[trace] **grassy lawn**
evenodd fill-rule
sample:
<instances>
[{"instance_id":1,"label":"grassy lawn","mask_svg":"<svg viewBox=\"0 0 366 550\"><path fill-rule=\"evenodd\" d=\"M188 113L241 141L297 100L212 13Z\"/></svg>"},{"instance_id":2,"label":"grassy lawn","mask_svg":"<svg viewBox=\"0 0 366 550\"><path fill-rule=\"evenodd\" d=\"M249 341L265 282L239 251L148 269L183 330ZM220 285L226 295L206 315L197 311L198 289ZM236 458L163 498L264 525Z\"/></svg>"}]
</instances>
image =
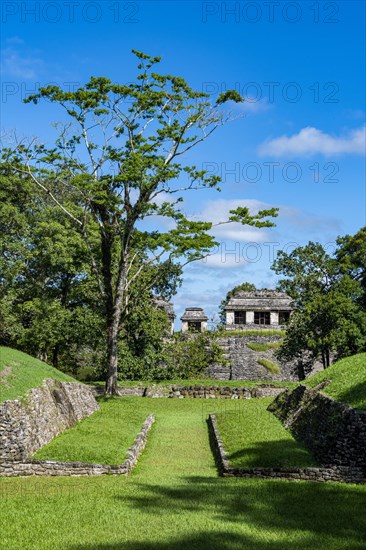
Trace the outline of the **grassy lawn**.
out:
<instances>
[{"instance_id":1,"label":"grassy lawn","mask_svg":"<svg viewBox=\"0 0 366 550\"><path fill-rule=\"evenodd\" d=\"M143 418L153 411L157 419L140 462L130 477L48 478L0 479L0 512L2 516L2 531L0 547L9 550L49 550L53 549L72 550L231 550L313 550L318 547L324 550L363 550L366 533L366 516L363 512L366 501L366 487L331 483L291 482L276 480L255 480L219 478L209 444L206 416L208 412L224 413L238 410L238 401L190 400L122 398L111 402L115 404L115 418L123 432L126 428L124 408L140 410Z\"/></svg>"},{"instance_id":2,"label":"grassy lawn","mask_svg":"<svg viewBox=\"0 0 366 550\"><path fill-rule=\"evenodd\" d=\"M288 431L284 429L278 419L266 410L271 398L264 399L240 400L218 400L212 401L202 400L198 408L194 400L178 400L181 405L177 405L173 408L187 414L198 413L204 421L209 411L216 411L220 431L233 466L307 466L315 464L302 445L296 442ZM143 422L153 409L158 421L160 415L165 415L171 406L167 400L148 400L132 398L117 398L100 400L101 409L88 418L66 431L36 453L35 458L68 461L82 461L95 463L118 464L124 460L126 451L131 445ZM176 419L172 419L173 425Z\"/></svg>"},{"instance_id":3,"label":"grassy lawn","mask_svg":"<svg viewBox=\"0 0 366 550\"><path fill-rule=\"evenodd\" d=\"M232 466L302 466L314 464L311 457L291 436L274 416L265 410L271 399L253 400L156 399L116 398L101 401L101 410L63 434L37 453L38 457L65 460L79 460L111 464L121 462L146 417L152 412L156 415L156 422L151 431L147 446L130 478L109 476L82 478L0 478L1 550L54 550L184 550L188 548L194 550L312 550L318 547L324 550L364 550L366 534L366 487L333 483L327 484L273 480L219 478L211 451L206 420L209 412L215 413ZM333 382L326 390L330 395L360 407L365 405L365 364L366 353L346 360L305 382L315 386L324 378L331 378ZM39 384L46 377L73 380L25 354L1 348L1 370L10 366L17 370L7 371L5 389L13 391L8 398L12 398ZM257 382L235 381L190 380L186 381L169 381L164 384L255 386ZM19 379L10 386L14 371ZM136 381L125 385L135 386Z\"/></svg>"},{"instance_id":4,"label":"grassy lawn","mask_svg":"<svg viewBox=\"0 0 366 550\"><path fill-rule=\"evenodd\" d=\"M247 468L256 467L295 467L316 466L316 463L304 446L297 442L276 417L266 410L272 398L254 399L243 402L243 406L236 412L228 411L217 415L218 427L224 443L224 447L228 455L230 466Z\"/></svg>"},{"instance_id":5,"label":"grassy lawn","mask_svg":"<svg viewBox=\"0 0 366 550\"><path fill-rule=\"evenodd\" d=\"M307 385L313 387L326 379L331 379L331 384L322 390L325 393L339 401L347 403L356 408L366 410L366 353L362 353L341 360L324 370L309 378L303 382Z\"/></svg>"},{"instance_id":6,"label":"grassy lawn","mask_svg":"<svg viewBox=\"0 0 366 550\"><path fill-rule=\"evenodd\" d=\"M30 389L40 386L45 378L49 378L62 381L72 381L76 382L76 380L41 361L34 358L22 352L6 347L0 346L0 402L9 399L15 399L24 395Z\"/></svg>"}]
</instances>

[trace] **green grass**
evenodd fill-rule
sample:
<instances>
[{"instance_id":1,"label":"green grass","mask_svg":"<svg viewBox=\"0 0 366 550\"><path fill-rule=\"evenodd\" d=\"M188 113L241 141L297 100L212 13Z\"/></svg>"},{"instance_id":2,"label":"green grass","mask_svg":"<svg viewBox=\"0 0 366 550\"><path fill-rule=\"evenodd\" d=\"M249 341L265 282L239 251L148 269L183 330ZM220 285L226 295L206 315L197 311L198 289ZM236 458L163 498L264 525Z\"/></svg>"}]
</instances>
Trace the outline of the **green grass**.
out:
<instances>
[{"instance_id":1,"label":"green grass","mask_svg":"<svg viewBox=\"0 0 366 550\"><path fill-rule=\"evenodd\" d=\"M248 342L246 345L247 345L251 350L260 352L263 351L267 351L271 349L278 348L281 344L281 342L265 343Z\"/></svg>"},{"instance_id":2,"label":"green grass","mask_svg":"<svg viewBox=\"0 0 366 550\"><path fill-rule=\"evenodd\" d=\"M361 353L341 360L324 370L309 378L303 382L307 385L313 387L326 379L331 379L331 384L324 388L322 391L339 401L347 403L352 406L359 409L366 410L366 353Z\"/></svg>"},{"instance_id":3,"label":"green grass","mask_svg":"<svg viewBox=\"0 0 366 550\"><path fill-rule=\"evenodd\" d=\"M125 452L131 445L143 422L153 409L156 413L158 421L161 414L165 414L170 406L165 399L156 400L127 397L127 398L100 399L100 410L57 437L50 443L37 452L34 458L67 461L82 461L95 463L116 464L121 463L125 457ZM179 410L188 412L198 411L204 421L209 412L216 412L222 418L238 426L238 432L233 432L234 439L242 432L243 426L248 430L247 423L251 424L252 436L257 433L260 441L267 441L262 437L267 429L270 433L268 441L279 440L294 441L291 435L283 428L281 423L270 413L266 409L272 398L263 399L241 400L236 401L228 400L202 400L198 405L192 400L178 400L182 404L175 407ZM259 430L256 429L259 421Z\"/></svg>"},{"instance_id":4,"label":"green grass","mask_svg":"<svg viewBox=\"0 0 366 550\"><path fill-rule=\"evenodd\" d=\"M266 410L272 398L246 400L238 411L221 413L217 417L218 427L224 443L224 447L228 455L230 466L246 468L259 467L296 467L317 466L316 462L302 444L296 441L275 416Z\"/></svg>"},{"instance_id":5,"label":"green grass","mask_svg":"<svg viewBox=\"0 0 366 550\"><path fill-rule=\"evenodd\" d=\"M242 337L251 336L279 336L284 337L286 334L286 330L282 329L249 329L247 330L224 330L216 333L218 337L237 336L244 336Z\"/></svg>"},{"instance_id":6,"label":"green grass","mask_svg":"<svg viewBox=\"0 0 366 550\"><path fill-rule=\"evenodd\" d=\"M137 407L135 402L128 399L122 403L120 398L100 399L100 410L55 438L35 454L33 458L67 461L80 461L93 463L114 464L121 464L126 457L126 452L132 444L135 438L148 414L144 408Z\"/></svg>"},{"instance_id":7,"label":"green grass","mask_svg":"<svg viewBox=\"0 0 366 550\"><path fill-rule=\"evenodd\" d=\"M147 445L136 468L128 478L110 476L79 478L0 478L1 547L5 550L187 550L306 550L363 550L366 533L366 516L363 512L365 507L366 487L331 483L327 484L273 480L222 478L218 476L209 442L206 416L208 412L224 413L219 407L225 407L225 411L234 410L243 402L233 401L123 398L116 401L116 422L125 415L124 409L137 408L143 418L152 412L156 417ZM126 431L126 424L122 419L119 423L121 432Z\"/></svg>"},{"instance_id":8,"label":"green grass","mask_svg":"<svg viewBox=\"0 0 366 550\"><path fill-rule=\"evenodd\" d=\"M280 369L278 365L271 361L265 358L259 358L258 360L257 358L257 363L263 366L270 372L274 374L278 374L280 373Z\"/></svg>"},{"instance_id":9,"label":"green grass","mask_svg":"<svg viewBox=\"0 0 366 550\"><path fill-rule=\"evenodd\" d=\"M77 382L73 378L39 360L34 358L27 354L7 347L0 346L0 402L9 399L13 399L24 396L27 391L33 388L40 386L45 378L49 378L62 381L72 381Z\"/></svg>"}]
</instances>

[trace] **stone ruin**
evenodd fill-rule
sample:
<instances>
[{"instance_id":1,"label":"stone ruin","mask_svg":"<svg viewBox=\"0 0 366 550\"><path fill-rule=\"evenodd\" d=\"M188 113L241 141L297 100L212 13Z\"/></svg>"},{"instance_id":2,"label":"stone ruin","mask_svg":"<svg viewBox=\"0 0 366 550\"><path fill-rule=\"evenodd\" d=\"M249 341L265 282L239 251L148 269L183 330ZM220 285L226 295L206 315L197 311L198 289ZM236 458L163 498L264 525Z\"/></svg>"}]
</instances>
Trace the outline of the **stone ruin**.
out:
<instances>
[{"instance_id":1,"label":"stone ruin","mask_svg":"<svg viewBox=\"0 0 366 550\"><path fill-rule=\"evenodd\" d=\"M205 314L204 310L199 307L188 307L181 318L182 324L182 333L191 332L203 332L207 330L207 324L208 318Z\"/></svg>"},{"instance_id":2,"label":"stone ruin","mask_svg":"<svg viewBox=\"0 0 366 550\"><path fill-rule=\"evenodd\" d=\"M175 315L172 303L168 302L165 300L160 296L153 296L152 300L156 307L165 311L169 320L170 326L169 333L170 331L170 336L174 336L174 322L176 315Z\"/></svg>"},{"instance_id":3,"label":"stone ruin","mask_svg":"<svg viewBox=\"0 0 366 550\"><path fill-rule=\"evenodd\" d=\"M271 290L258 290L250 292L240 291L236 292L229 300L225 308L225 330L268 329L272 330L285 328L289 320L293 310L291 297L284 293ZM187 307L181 318L182 323L181 328L182 333L191 332L203 332L207 330L207 324L208 318L202 307L194 307ZM157 307L165 310L169 319L171 326L171 334L174 335L174 323L175 315L172 303L165 301L161 296L154 296L153 300Z\"/></svg>"},{"instance_id":4,"label":"stone ruin","mask_svg":"<svg viewBox=\"0 0 366 550\"><path fill-rule=\"evenodd\" d=\"M282 334L274 331L285 329L293 310L291 297L284 293L271 290L257 290L252 292L240 291L236 292L229 300L224 309L226 320L224 327L225 335L221 335L217 342L222 349L225 362L221 365L212 365L204 372L211 378L224 380L237 379L280 381L297 381L302 378L298 365L294 363L283 364L279 365L275 355L275 348L282 338ZM208 318L202 307L187 307L181 318L181 334L200 333L207 331ZM164 301L161 297L154 297L155 303L166 311L171 323L171 335L174 335L174 320L175 316L172 304ZM264 359L277 364L279 372L270 371L262 364ZM268 349L263 351L256 351L252 344L266 344ZM236 330L241 333L232 333Z\"/></svg>"},{"instance_id":5,"label":"stone ruin","mask_svg":"<svg viewBox=\"0 0 366 550\"><path fill-rule=\"evenodd\" d=\"M260 290L251 292L239 291L233 296L230 299L225 307L226 321L225 330L230 330L261 329L277 329L284 328L288 322L293 309L291 305L292 301L291 297L284 293L267 290Z\"/></svg>"}]
</instances>

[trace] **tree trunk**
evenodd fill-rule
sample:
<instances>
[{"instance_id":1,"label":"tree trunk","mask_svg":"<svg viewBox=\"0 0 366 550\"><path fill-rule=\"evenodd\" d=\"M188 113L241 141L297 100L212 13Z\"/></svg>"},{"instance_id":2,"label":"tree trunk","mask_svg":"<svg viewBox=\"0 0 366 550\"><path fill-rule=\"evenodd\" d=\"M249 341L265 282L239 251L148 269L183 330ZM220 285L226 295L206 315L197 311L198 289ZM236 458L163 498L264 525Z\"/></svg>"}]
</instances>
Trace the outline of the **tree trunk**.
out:
<instances>
[{"instance_id":1,"label":"tree trunk","mask_svg":"<svg viewBox=\"0 0 366 550\"><path fill-rule=\"evenodd\" d=\"M115 286L113 284L112 252L114 241L115 228L109 219L108 214L104 208L100 206L98 212L103 223L100 229L102 260L102 271L105 295L105 311L107 322L107 374L105 388L105 395L109 396L118 394L117 378L118 370L118 336L122 314L123 304L127 287L127 281L129 254L129 236L131 233L133 225L126 231L120 254L118 274Z\"/></svg>"},{"instance_id":2,"label":"tree trunk","mask_svg":"<svg viewBox=\"0 0 366 550\"><path fill-rule=\"evenodd\" d=\"M299 380L303 380L306 378L305 371L304 363L300 360L297 364L298 374Z\"/></svg>"},{"instance_id":3,"label":"tree trunk","mask_svg":"<svg viewBox=\"0 0 366 550\"><path fill-rule=\"evenodd\" d=\"M323 368L325 371L326 367L326 363L325 352L323 348L321 352L321 353Z\"/></svg>"},{"instance_id":4,"label":"tree trunk","mask_svg":"<svg viewBox=\"0 0 366 550\"><path fill-rule=\"evenodd\" d=\"M107 371L105 389L105 395L115 395L117 392L117 378L118 356L118 339L119 317L116 307L112 285L112 253L113 239L112 230L109 223L104 209L100 207L98 211L103 223L101 229L100 227L102 260L102 272L104 284L104 302L106 319L107 361Z\"/></svg>"},{"instance_id":5,"label":"tree trunk","mask_svg":"<svg viewBox=\"0 0 366 550\"><path fill-rule=\"evenodd\" d=\"M52 359L52 364L54 368L58 369L58 360L59 350L59 346L60 345L56 344L53 350Z\"/></svg>"},{"instance_id":6,"label":"tree trunk","mask_svg":"<svg viewBox=\"0 0 366 550\"><path fill-rule=\"evenodd\" d=\"M109 319L107 329L107 374L105 390L105 395L114 395L118 394L118 388L117 384L118 378L118 336L121 320L123 299L126 291L127 275L127 262L123 261L120 267L116 292L113 308L107 307L114 312L108 316Z\"/></svg>"},{"instance_id":7,"label":"tree trunk","mask_svg":"<svg viewBox=\"0 0 366 550\"><path fill-rule=\"evenodd\" d=\"M107 330L107 374L105 390L105 395L116 395L118 392L117 385L118 363L118 340L119 318L118 322L114 315L111 322Z\"/></svg>"}]
</instances>

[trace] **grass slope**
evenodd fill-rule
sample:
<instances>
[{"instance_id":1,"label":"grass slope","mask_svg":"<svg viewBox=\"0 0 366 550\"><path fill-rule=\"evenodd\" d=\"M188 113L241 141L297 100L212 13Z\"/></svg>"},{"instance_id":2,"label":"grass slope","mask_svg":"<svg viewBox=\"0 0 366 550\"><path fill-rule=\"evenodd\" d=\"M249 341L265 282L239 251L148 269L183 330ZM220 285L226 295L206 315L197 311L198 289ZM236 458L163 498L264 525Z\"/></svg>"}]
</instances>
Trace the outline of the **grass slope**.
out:
<instances>
[{"instance_id":1,"label":"grass slope","mask_svg":"<svg viewBox=\"0 0 366 550\"><path fill-rule=\"evenodd\" d=\"M6 347L0 346L0 402L9 399L14 399L23 396L30 389L40 386L42 382L45 378L49 378L62 381L76 381L71 377L63 373L41 361L32 357L25 353Z\"/></svg>"},{"instance_id":2,"label":"grass slope","mask_svg":"<svg viewBox=\"0 0 366 550\"><path fill-rule=\"evenodd\" d=\"M235 414L228 412L217 414L218 425L231 466L240 468L265 467L300 467L315 466L316 463L304 446L293 438L290 432L286 430L278 419L272 414L266 410L272 398L245 400L242 406Z\"/></svg>"},{"instance_id":3,"label":"grass slope","mask_svg":"<svg viewBox=\"0 0 366 550\"><path fill-rule=\"evenodd\" d=\"M303 382L307 385L313 387L326 379L330 379L331 383L322 391L339 401L346 403L358 409L366 410L366 353L361 353L341 360L324 370L309 378Z\"/></svg>"},{"instance_id":4,"label":"grass slope","mask_svg":"<svg viewBox=\"0 0 366 550\"><path fill-rule=\"evenodd\" d=\"M331 483L291 482L276 480L219 478L209 444L206 412L220 412L213 400L154 399L122 398L116 410L116 419L121 418L120 427L122 432L125 428L121 415L123 407L130 408L130 402L146 416L153 411L157 419L139 463L129 478L109 476L81 478L0 478L0 507L2 531L0 547L9 550L25 549L30 550L139 550L214 550L313 550L318 547L324 550L363 550L366 533L366 516L363 512L366 498L366 487ZM235 410L236 402L229 400L223 405L229 410Z\"/></svg>"}]
</instances>

